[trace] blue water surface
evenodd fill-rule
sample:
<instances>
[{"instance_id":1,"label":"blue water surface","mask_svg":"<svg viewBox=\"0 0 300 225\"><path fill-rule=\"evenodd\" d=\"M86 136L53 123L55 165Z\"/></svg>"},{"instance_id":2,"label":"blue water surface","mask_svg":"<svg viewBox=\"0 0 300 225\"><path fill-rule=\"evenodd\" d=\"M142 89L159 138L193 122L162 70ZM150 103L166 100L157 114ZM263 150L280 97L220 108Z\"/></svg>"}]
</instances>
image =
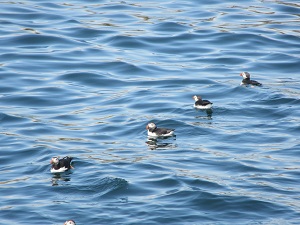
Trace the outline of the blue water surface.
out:
<instances>
[{"instance_id":1,"label":"blue water surface","mask_svg":"<svg viewBox=\"0 0 300 225\"><path fill-rule=\"evenodd\" d=\"M101 0L91 1L24 0L24 1L0 1L0 120L1 124L0 185L0 224L49 224L62 225L66 220L73 219L79 224L300 224L300 158L300 6L298 1L255 0L229 1L204 0L128 1ZM145 127L150 120L159 126L176 129L176 136L170 138L153 140L148 138ZM51 174L49 161L54 156L67 156L72 156L74 169L62 174ZM213 102L213 109L208 111L193 109L193 95L199 95ZM238 75L247 70L254 79L264 84L260 87L240 86L242 78Z\"/></svg>"}]
</instances>

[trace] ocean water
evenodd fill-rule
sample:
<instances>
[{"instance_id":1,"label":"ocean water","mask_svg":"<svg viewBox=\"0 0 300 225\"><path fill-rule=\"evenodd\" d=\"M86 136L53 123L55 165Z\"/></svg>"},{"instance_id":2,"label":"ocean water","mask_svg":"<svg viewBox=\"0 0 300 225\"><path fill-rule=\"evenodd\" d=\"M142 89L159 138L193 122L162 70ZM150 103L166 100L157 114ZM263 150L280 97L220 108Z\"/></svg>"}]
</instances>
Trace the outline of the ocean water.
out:
<instances>
[{"instance_id":1,"label":"ocean water","mask_svg":"<svg viewBox=\"0 0 300 225\"><path fill-rule=\"evenodd\" d=\"M49 224L62 225L66 220L73 219L77 225L125 224L300 224L300 43L300 5L298 1L288 0L217 1L213 0L122 1L106 0L90 1L24 0L24 1L0 1L0 120L1 124L0 185L0 224ZM54 156L61 156L72 155L74 170L61 174L51 174L49 160ZM159 126L176 129L176 137L154 140L148 139L145 127L150 120ZM192 95L199 95L213 102L213 109L208 111L194 109ZM242 86L239 74L247 70L254 79L264 84L260 87Z\"/></svg>"}]
</instances>

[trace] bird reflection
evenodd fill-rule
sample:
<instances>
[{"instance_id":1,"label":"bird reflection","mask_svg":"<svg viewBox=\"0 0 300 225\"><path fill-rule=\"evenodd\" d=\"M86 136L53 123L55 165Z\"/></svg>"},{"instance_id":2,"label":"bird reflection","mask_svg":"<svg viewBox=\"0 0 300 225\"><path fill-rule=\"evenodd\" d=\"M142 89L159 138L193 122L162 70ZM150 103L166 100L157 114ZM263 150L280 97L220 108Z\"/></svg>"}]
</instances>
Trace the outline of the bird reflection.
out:
<instances>
[{"instance_id":1,"label":"bird reflection","mask_svg":"<svg viewBox=\"0 0 300 225\"><path fill-rule=\"evenodd\" d=\"M51 180L52 184L52 186L57 186L59 185L59 181L62 181L67 182L71 180L70 175L73 172L66 172L64 173L54 173Z\"/></svg>"},{"instance_id":2,"label":"bird reflection","mask_svg":"<svg viewBox=\"0 0 300 225\"><path fill-rule=\"evenodd\" d=\"M211 109L197 109L197 111L201 111L205 112L207 116L206 117L208 119L212 119L213 110ZM204 117L206 116L202 116Z\"/></svg>"},{"instance_id":3,"label":"bird reflection","mask_svg":"<svg viewBox=\"0 0 300 225\"><path fill-rule=\"evenodd\" d=\"M162 149L170 149L175 148L178 146L170 141L173 140L171 139L176 140L176 136L171 137L173 138L162 137L158 138L148 137L148 141L147 139L146 143L151 150L154 150L159 148Z\"/></svg>"},{"instance_id":4,"label":"bird reflection","mask_svg":"<svg viewBox=\"0 0 300 225\"><path fill-rule=\"evenodd\" d=\"M213 110L212 109L208 109L206 110L207 116L209 119L212 119Z\"/></svg>"}]
</instances>

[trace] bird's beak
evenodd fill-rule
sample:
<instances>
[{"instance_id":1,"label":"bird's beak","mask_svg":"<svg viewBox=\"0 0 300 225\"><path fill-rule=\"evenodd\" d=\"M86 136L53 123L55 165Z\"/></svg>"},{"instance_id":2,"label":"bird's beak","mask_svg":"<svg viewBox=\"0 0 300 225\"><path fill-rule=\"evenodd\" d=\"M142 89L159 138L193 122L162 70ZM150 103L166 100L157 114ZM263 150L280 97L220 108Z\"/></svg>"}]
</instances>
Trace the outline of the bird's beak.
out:
<instances>
[{"instance_id":1,"label":"bird's beak","mask_svg":"<svg viewBox=\"0 0 300 225\"><path fill-rule=\"evenodd\" d=\"M240 75L241 76L243 76L241 72Z\"/></svg>"},{"instance_id":2,"label":"bird's beak","mask_svg":"<svg viewBox=\"0 0 300 225\"><path fill-rule=\"evenodd\" d=\"M51 165L53 163L51 158L50 163Z\"/></svg>"},{"instance_id":3,"label":"bird's beak","mask_svg":"<svg viewBox=\"0 0 300 225\"><path fill-rule=\"evenodd\" d=\"M150 129L149 128L147 124L146 126L146 130Z\"/></svg>"}]
</instances>

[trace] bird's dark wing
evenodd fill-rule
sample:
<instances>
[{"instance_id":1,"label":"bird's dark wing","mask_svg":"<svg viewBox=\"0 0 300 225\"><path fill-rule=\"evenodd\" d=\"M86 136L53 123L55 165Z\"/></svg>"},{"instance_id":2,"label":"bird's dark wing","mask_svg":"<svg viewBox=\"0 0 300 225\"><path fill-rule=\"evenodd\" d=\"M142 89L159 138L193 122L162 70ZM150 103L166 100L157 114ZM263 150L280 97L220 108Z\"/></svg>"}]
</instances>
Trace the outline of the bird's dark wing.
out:
<instances>
[{"instance_id":1,"label":"bird's dark wing","mask_svg":"<svg viewBox=\"0 0 300 225\"><path fill-rule=\"evenodd\" d=\"M251 84L253 85L257 85L258 86L262 85L262 84L254 80L251 80Z\"/></svg>"},{"instance_id":2,"label":"bird's dark wing","mask_svg":"<svg viewBox=\"0 0 300 225\"><path fill-rule=\"evenodd\" d=\"M65 157L59 161L60 168L61 167L71 168L71 165L72 157L67 157L69 156Z\"/></svg>"},{"instance_id":3,"label":"bird's dark wing","mask_svg":"<svg viewBox=\"0 0 300 225\"><path fill-rule=\"evenodd\" d=\"M212 103L211 102L207 100L203 100L203 105L214 104Z\"/></svg>"},{"instance_id":4,"label":"bird's dark wing","mask_svg":"<svg viewBox=\"0 0 300 225\"><path fill-rule=\"evenodd\" d=\"M251 83L250 79L244 79L243 78L242 83L246 85L247 84L251 84Z\"/></svg>"},{"instance_id":5,"label":"bird's dark wing","mask_svg":"<svg viewBox=\"0 0 300 225\"><path fill-rule=\"evenodd\" d=\"M212 104L210 101L206 100L199 100L195 102L195 105L204 106L209 105L207 104Z\"/></svg>"},{"instance_id":6,"label":"bird's dark wing","mask_svg":"<svg viewBox=\"0 0 300 225\"><path fill-rule=\"evenodd\" d=\"M158 129L155 129L155 133L159 135L167 134L175 130L175 129L160 128L156 128Z\"/></svg>"}]
</instances>

